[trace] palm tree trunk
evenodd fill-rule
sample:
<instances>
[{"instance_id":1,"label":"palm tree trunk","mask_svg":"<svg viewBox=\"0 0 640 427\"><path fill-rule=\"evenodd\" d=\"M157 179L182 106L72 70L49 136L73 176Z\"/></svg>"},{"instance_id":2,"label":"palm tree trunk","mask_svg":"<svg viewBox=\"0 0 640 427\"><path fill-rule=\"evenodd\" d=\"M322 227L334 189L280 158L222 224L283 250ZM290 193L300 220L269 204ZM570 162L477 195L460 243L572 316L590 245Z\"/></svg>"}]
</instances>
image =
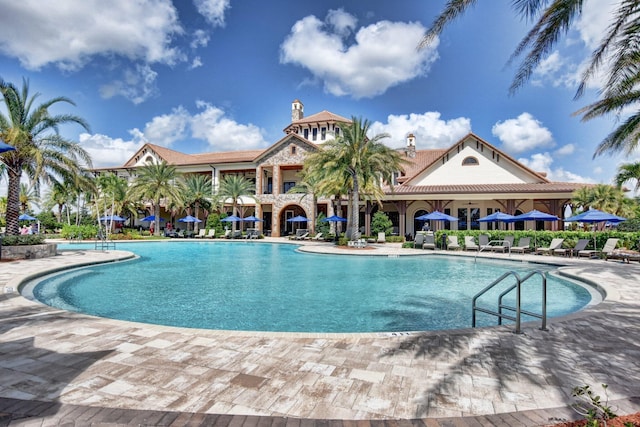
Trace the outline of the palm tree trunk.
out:
<instances>
[{"instance_id":1,"label":"palm tree trunk","mask_svg":"<svg viewBox=\"0 0 640 427\"><path fill-rule=\"evenodd\" d=\"M19 224L20 190L20 174L15 171L19 168L13 167L7 167L8 179L8 189L6 215L6 231L7 235L19 235Z\"/></svg>"}]
</instances>

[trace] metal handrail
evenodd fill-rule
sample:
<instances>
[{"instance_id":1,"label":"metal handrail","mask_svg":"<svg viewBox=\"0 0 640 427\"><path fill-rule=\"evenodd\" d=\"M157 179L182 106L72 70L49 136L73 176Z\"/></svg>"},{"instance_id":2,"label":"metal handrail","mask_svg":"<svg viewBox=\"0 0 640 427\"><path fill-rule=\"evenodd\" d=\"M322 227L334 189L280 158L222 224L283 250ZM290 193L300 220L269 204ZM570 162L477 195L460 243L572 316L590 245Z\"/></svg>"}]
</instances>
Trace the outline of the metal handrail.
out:
<instances>
[{"instance_id":1,"label":"metal handrail","mask_svg":"<svg viewBox=\"0 0 640 427\"><path fill-rule=\"evenodd\" d=\"M515 333L521 333L521 316L523 313L533 317L542 319L542 323L541 330L546 330L547 314L546 306L547 304L547 290L546 277L542 271L535 270L528 273L521 279L519 274L513 271L506 272L493 282L475 295L472 300L472 327L476 328L476 312L478 311L498 317L498 324L502 326L502 319L507 319L515 322ZM521 309L521 290L522 284L536 274L540 275L542 279L542 314L535 313ZM515 284L510 286L498 296L498 311L491 310L486 308L478 307L476 303L478 298L497 285L509 276L514 276L516 280ZM505 306L502 302L503 298L516 288L516 307ZM503 309L515 311L515 316L503 313Z\"/></svg>"},{"instance_id":2,"label":"metal handrail","mask_svg":"<svg viewBox=\"0 0 640 427\"><path fill-rule=\"evenodd\" d=\"M500 244L506 243L506 245L502 245L502 247L506 246L508 250L509 256L511 255L511 244L509 241L505 240L491 240L485 245L480 245L480 247L474 257L474 261L476 261L479 254L481 252L485 249L489 249L489 250L493 247L498 247L498 245L492 245L492 243L502 243Z\"/></svg>"}]
</instances>

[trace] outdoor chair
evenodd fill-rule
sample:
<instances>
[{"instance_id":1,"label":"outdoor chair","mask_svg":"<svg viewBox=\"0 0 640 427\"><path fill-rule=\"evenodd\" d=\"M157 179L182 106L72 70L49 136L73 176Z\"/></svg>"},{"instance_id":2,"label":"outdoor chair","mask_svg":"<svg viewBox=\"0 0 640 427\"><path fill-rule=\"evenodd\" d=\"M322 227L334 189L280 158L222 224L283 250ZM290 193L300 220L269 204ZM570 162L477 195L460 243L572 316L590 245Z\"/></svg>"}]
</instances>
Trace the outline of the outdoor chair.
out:
<instances>
[{"instance_id":1,"label":"outdoor chair","mask_svg":"<svg viewBox=\"0 0 640 427\"><path fill-rule=\"evenodd\" d=\"M583 250L578 252L578 256L593 257L597 257L601 254L603 254L607 257L612 254L615 249L619 239L615 238L608 238L604 246L601 251L596 249L592 250Z\"/></svg>"},{"instance_id":2,"label":"outdoor chair","mask_svg":"<svg viewBox=\"0 0 640 427\"><path fill-rule=\"evenodd\" d=\"M203 229L200 229L198 234L193 237L197 238L204 238L206 233L206 229L202 228Z\"/></svg>"},{"instance_id":3,"label":"outdoor chair","mask_svg":"<svg viewBox=\"0 0 640 427\"><path fill-rule=\"evenodd\" d=\"M315 235L315 236L311 238L311 240L315 240L317 241L324 240L322 231L320 232Z\"/></svg>"},{"instance_id":4,"label":"outdoor chair","mask_svg":"<svg viewBox=\"0 0 640 427\"><path fill-rule=\"evenodd\" d=\"M564 240L563 238L553 238L549 246L547 247L540 247L536 249L536 254L552 254L555 249L559 249L562 245Z\"/></svg>"},{"instance_id":5,"label":"outdoor chair","mask_svg":"<svg viewBox=\"0 0 640 427\"><path fill-rule=\"evenodd\" d=\"M467 250L472 250L477 251L479 250L479 246L475 243L475 240L473 236L464 236L464 249Z\"/></svg>"},{"instance_id":6,"label":"outdoor chair","mask_svg":"<svg viewBox=\"0 0 640 427\"><path fill-rule=\"evenodd\" d=\"M435 250L436 248L435 240L435 236L432 234L426 234L425 237L424 242L422 246L423 249L430 249Z\"/></svg>"},{"instance_id":7,"label":"outdoor chair","mask_svg":"<svg viewBox=\"0 0 640 427\"><path fill-rule=\"evenodd\" d=\"M565 256L575 256L581 251L585 250L589 243L590 239L579 239L573 248L562 248L554 249L553 252L554 255Z\"/></svg>"},{"instance_id":8,"label":"outdoor chair","mask_svg":"<svg viewBox=\"0 0 640 427\"><path fill-rule=\"evenodd\" d=\"M215 236L215 230L216 232L215 228L211 228L206 236L206 238L214 238Z\"/></svg>"},{"instance_id":9,"label":"outdoor chair","mask_svg":"<svg viewBox=\"0 0 640 427\"><path fill-rule=\"evenodd\" d=\"M480 250L491 250L491 246L489 244L489 235L485 234L481 234L479 237L479 242Z\"/></svg>"},{"instance_id":10,"label":"outdoor chair","mask_svg":"<svg viewBox=\"0 0 640 427\"><path fill-rule=\"evenodd\" d=\"M377 243L385 243L386 241L386 236L385 232L378 232Z\"/></svg>"},{"instance_id":11,"label":"outdoor chair","mask_svg":"<svg viewBox=\"0 0 640 427\"><path fill-rule=\"evenodd\" d=\"M491 250L495 252L509 252L511 247L513 246L514 239L514 235L506 235L502 240L500 245L491 246Z\"/></svg>"},{"instance_id":12,"label":"outdoor chair","mask_svg":"<svg viewBox=\"0 0 640 427\"><path fill-rule=\"evenodd\" d=\"M447 249L450 250L457 250L461 249L461 247L458 241L458 236L447 236Z\"/></svg>"},{"instance_id":13,"label":"outdoor chair","mask_svg":"<svg viewBox=\"0 0 640 427\"><path fill-rule=\"evenodd\" d=\"M529 237L521 237L519 240L517 245L511 247L511 252L523 253L523 254L530 251L530 242L531 238Z\"/></svg>"},{"instance_id":14,"label":"outdoor chair","mask_svg":"<svg viewBox=\"0 0 640 427\"><path fill-rule=\"evenodd\" d=\"M414 248L422 248L422 246L424 243L425 239L425 235L420 233L418 235L417 233L414 239Z\"/></svg>"}]
</instances>

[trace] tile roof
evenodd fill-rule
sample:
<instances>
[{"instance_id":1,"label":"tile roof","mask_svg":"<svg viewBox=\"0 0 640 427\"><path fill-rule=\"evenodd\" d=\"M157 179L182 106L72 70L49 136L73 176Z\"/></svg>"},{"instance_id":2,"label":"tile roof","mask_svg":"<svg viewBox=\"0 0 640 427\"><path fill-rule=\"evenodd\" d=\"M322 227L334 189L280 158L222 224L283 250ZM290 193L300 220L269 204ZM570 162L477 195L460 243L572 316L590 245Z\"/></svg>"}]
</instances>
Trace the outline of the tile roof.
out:
<instances>
[{"instance_id":1,"label":"tile roof","mask_svg":"<svg viewBox=\"0 0 640 427\"><path fill-rule=\"evenodd\" d=\"M388 187L385 191L388 193L403 194L464 194L473 193L477 194L490 193L553 193L572 192L580 188L592 185L581 183L553 182L546 182L542 183L521 183L499 184L468 184L421 186L398 185L394 186L393 191Z\"/></svg>"},{"instance_id":2,"label":"tile roof","mask_svg":"<svg viewBox=\"0 0 640 427\"><path fill-rule=\"evenodd\" d=\"M404 172L403 176L398 181L403 181L412 178L430 165L447 152L447 149L431 149L429 150L417 150L415 158L404 156L403 158L408 161L403 168ZM404 149L400 149L397 151L404 151Z\"/></svg>"},{"instance_id":3,"label":"tile roof","mask_svg":"<svg viewBox=\"0 0 640 427\"><path fill-rule=\"evenodd\" d=\"M326 110L322 110L324 111L319 112L291 123L292 124L299 124L321 122L342 122L351 123L351 120L336 114L330 112Z\"/></svg>"}]
</instances>

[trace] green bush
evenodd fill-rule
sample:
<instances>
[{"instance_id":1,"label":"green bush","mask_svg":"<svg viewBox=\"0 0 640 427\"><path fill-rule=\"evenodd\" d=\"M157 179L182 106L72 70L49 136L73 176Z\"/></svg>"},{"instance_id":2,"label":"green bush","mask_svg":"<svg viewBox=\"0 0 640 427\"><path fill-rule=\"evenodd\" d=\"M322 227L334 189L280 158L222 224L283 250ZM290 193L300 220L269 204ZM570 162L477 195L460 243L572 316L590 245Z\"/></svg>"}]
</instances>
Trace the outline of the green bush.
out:
<instances>
[{"instance_id":1,"label":"green bush","mask_svg":"<svg viewBox=\"0 0 640 427\"><path fill-rule=\"evenodd\" d=\"M377 233L383 232L386 234L391 234L393 230L393 223L384 212L379 211L374 213L371 224L371 229L373 233L377 235Z\"/></svg>"},{"instance_id":2,"label":"green bush","mask_svg":"<svg viewBox=\"0 0 640 427\"><path fill-rule=\"evenodd\" d=\"M63 238L71 240L76 239L93 239L97 237L98 231L98 227L95 225L63 225L60 235Z\"/></svg>"},{"instance_id":3,"label":"green bush","mask_svg":"<svg viewBox=\"0 0 640 427\"><path fill-rule=\"evenodd\" d=\"M2 237L1 241L3 246L11 246L32 245L45 244L45 235L41 234L34 234L32 235L11 235Z\"/></svg>"}]
</instances>

